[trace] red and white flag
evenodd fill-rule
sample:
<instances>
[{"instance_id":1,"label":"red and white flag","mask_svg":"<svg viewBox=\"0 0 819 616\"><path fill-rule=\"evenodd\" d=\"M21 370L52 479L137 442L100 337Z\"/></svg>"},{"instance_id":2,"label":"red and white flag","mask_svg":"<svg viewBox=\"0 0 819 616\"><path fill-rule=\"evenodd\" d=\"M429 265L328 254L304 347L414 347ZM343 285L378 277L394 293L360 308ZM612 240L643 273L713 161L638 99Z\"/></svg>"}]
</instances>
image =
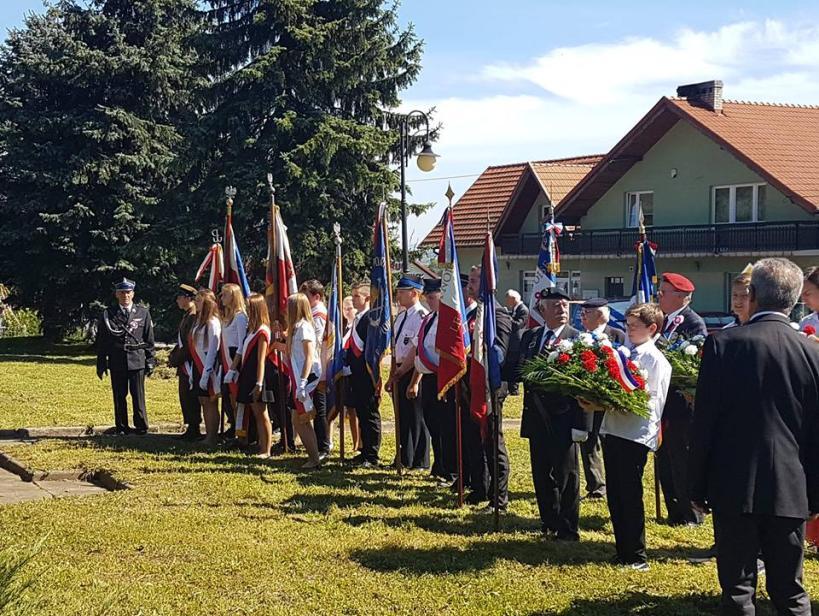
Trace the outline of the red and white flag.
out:
<instances>
[{"instance_id":1,"label":"red and white flag","mask_svg":"<svg viewBox=\"0 0 819 616\"><path fill-rule=\"evenodd\" d=\"M210 273L208 277L207 287L216 294L219 284L224 280L224 262L221 244L214 243L209 250L207 255L199 267L196 274L194 281L198 283L206 271L210 268Z\"/></svg>"},{"instance_id":2,"label":"red and white flag","mask_svg":"<svg viewBox=\"0 0 819 616\"><path fill-rule=\"evenodd\" d=\"M441 278L441 297L435 346L440 358L437 374L438 399L442 399L450 388L465 374L467 366L467 357L470 346L470 338L466 321L466 313L454 235L452 210L450 206L444 214L442 234L439 245L438 260L442 267Z\"/></svg>"},{"instance_id":3,"label":"red and white flag","mask_svg":"<svg viewBox=\"0 0 819 616\"><path fill-rule=\"evenodd\" d=\"M287 306L287 298L298 291L298 287L287 235L287 228L283 222L279 209L275 207L275 213L272 220L268 240L268 248L266 272L266 294L271 312L271 320L277 319L286 314Z\"/></svg>"}]
</instances>

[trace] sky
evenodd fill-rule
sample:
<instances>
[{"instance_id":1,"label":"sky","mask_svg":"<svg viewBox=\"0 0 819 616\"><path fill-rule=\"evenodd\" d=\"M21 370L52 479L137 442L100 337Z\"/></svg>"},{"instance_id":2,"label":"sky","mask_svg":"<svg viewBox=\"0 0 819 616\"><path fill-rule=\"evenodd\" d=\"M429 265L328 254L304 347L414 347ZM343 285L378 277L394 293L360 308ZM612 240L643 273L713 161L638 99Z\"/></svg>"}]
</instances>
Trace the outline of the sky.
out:
<instances>
[{"instance_id":1,"label":"sky","mask_svg":"<svg viewBox=\"0 0 819 616\"><path fill-rule=\"evenodd\" d=\"M417 82L403 93L402 111L435 109L434 121L443 124L439 141L433 145L440 158L434 171L423 174L411 160L407 180L415 201L436 203L430 211L409 223L411 245L421 241L443 214L447 185L451 183L457 199L487 166L607 152L662 96L673 96L678 85L721 78L726 99L819 105L819 2L690 0L686 3L585 1L577 3L547 0L405 0L398 11L403 26L411 24L424 43L423 69ZM42 0L0 0L0 33L20 25L26 12L42 10Z\"/></svg>"}]
</instances>

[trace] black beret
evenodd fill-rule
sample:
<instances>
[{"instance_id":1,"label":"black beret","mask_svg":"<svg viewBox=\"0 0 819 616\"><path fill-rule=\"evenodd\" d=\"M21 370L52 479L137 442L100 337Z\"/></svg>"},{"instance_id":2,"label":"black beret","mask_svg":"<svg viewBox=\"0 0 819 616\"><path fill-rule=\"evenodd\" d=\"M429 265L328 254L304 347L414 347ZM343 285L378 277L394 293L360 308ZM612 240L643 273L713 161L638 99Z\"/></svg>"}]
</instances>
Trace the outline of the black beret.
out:
<instances>
[{"instance_id":1,"label":"black beret","mask_svg":"<svg viewBox=\"0 0 819 616\"><path fill-rule=\"evenodd\" d=\"M608 300L605 298L590 298L581 303L581 308L590 309L598 309L604 307L608 305Z\"/></svg>"}]
</instances>

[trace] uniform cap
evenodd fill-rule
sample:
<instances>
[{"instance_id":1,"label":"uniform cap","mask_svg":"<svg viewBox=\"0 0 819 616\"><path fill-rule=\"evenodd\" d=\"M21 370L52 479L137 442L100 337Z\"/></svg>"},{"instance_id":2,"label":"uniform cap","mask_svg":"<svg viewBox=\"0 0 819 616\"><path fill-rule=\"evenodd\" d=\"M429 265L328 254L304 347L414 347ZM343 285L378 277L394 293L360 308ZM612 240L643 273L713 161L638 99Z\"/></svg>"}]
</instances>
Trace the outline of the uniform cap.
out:
<instances>
[{"instance_id":1,"label":"uniform cap","mask_svg":"<svg viewBox=\"0 0 819 616\"><path fill-rule=\"evenodd\" d=\"M441 280L435 278L431 279L423 279L423 293L427 294L441 291Z\"/></svg>"},{"instance_id":2,"label":"uniform cap","mask_svg":"<svg viewBox=\"0 0 819 616\"><path fill-rule=\"evenodd\" d=\"M182 283L184 284L180 284L176 296L184 296L192 298L197 294L197 289L190 285Z\"/></svg>"},{"instance_id":3,"label":"uniform cap","mask_svg":"<svg viewBox=\"0 0 819 616\"><path fill-rule=\"evenodd\" d=\"M695 291L695 285L686 277L676 273L664 273L662 277L663 281L667 282L678 291L688 293Z\"/></svg>"},{"instance_id":4,"label":"uniform cap","mask_svg":"<svg viewBox=\"0 0 819 616\"><path fill-rule=\"evenodd\" d=\"M571 298L566 292L561 289L557 287L552 287L541 291L541 292L538 298L540 300L565 300L569 301Z\"/></svg>"},{"instance_id":5,"label":"uniform cap","mask_svg":"<svg viewBox=\"0 0 819 616\"><path fill-rule=\"evenodd\" d=\"M598 309L604 307L608 305L608 300L605 298L590 298L581 303L581 308L586 309Z\"/></svg>"},{"instance_id":6,"label":"uniform cap","mask_svg":"<svg viewBox=\"0 0 819 616\"><path fill-rule=\"evenodd\" d=\"M416 275L404 273L398 282L397 289L424 291L424 285L420 277Z\"/></svg>"},{"instance_id":7,"label":"uniform cap","mask_svg":"<svg viewBox=\"0 0 819 616\"><path fill-rule=\"evenodd\" d=\"M133 291L135 288L135 282L124 277L121 281L115 284L115 291Z\"/></svg>"}]
</instances>

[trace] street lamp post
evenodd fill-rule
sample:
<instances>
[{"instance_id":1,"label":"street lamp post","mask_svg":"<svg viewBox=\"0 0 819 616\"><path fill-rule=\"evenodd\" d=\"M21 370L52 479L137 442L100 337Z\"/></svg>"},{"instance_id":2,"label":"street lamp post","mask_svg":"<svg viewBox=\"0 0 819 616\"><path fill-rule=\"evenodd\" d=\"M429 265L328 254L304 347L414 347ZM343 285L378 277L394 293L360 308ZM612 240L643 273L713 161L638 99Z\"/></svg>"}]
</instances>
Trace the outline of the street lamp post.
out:
<instances>
[{"instance_id":1,"label":"street lamp post","mask_svg":"<svg viewBox=\"0 0 819 616\"><path fill-rule=\"evenodd\" d=\"M428 172L434 169L438 155L433 152L430 140L430 126L427 114L419 110L413 110L401 117L400 130L400 180L401 202L402 248L402 271L407 272L409 268L408 249L407 214L406 191L406 168L409 162L410 150L410 119L415 116L422 118L425 124L425 135L423 149L417 154L417 164L419 169L424 172Z\"/></svg>"}]
</instances>

